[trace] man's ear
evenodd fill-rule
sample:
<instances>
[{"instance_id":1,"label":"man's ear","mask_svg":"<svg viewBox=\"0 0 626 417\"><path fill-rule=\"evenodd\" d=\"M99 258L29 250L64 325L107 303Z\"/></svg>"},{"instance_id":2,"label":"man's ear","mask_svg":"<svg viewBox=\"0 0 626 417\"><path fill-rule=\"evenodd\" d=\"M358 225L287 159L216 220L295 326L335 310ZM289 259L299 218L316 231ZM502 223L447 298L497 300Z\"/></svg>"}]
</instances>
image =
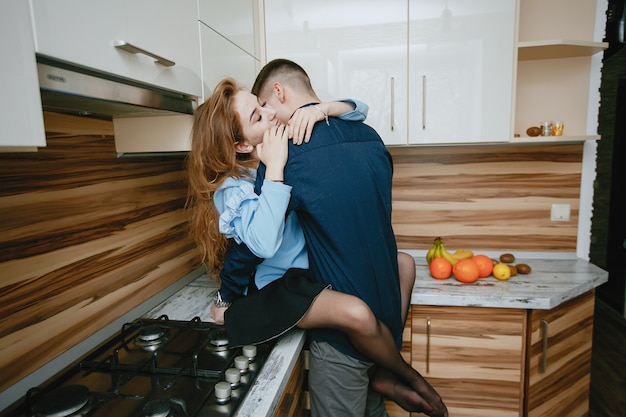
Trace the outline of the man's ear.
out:
<instances>
[{"instance_id":1,"label":"man's ear","mask_svg":"<svg viewBox=\"0 0 626 417\"><path fill-rule=\"evenodd\" d=\"M250 153L254 150L254 146L247 141L245 140L240 140L235 143L235 150L237 153L244 154Z\"/></svg>"},{"instance_id":2,"label":"man's ear","mask_svg":"<svg viewBox=\"0 0 626 417\"><path fill-rule=\"evenodd\" d=\"M284 88L280 82L274 82L272 86L272 91L273 93L282 105L285 101L285 92Z\"/></svg>"}]
</instances>

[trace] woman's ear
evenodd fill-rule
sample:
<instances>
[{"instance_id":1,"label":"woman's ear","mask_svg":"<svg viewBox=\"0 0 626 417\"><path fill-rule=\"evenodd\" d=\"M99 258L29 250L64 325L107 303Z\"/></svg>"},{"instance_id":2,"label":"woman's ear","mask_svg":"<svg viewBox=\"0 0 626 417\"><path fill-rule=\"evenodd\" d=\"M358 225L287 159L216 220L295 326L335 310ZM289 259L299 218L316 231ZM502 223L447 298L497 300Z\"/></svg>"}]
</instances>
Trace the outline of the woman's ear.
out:
<instances>
[{"instance_id":1,"label":"woman's ear","mask_svg":"<svg viewBox=\"0 0 626 417\"><path fill-rule=\"evenodd\" d=\"M254 150L254 146L247 141L245 140L240 140L235 143L235 150L237 153L244 154L250 153Z\"/></svg>"}]
</instances>

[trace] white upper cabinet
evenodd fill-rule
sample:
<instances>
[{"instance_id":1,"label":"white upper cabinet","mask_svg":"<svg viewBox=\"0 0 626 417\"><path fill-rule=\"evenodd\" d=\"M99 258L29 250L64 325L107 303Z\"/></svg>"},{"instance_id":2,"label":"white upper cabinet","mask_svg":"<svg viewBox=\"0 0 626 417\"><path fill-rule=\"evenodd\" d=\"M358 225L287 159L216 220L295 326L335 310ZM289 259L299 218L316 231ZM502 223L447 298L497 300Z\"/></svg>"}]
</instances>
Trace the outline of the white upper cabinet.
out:
<instances>
[{"instance_id":1,"label":"white upper cabinet","mask_svg":"<svg viewBox=\"0 0 626 417\"><path fill-rule=\"evenodd\" d=\"M259 58L260 50L260 41L261 37L255 35L259 34L257 8L258 0L198 0L200 21L207 26L212 28L215 32L219 33L252 56Z\"/></svg>"},{"instance_id":2,"label":"white upper cabinet","mask_svg":"<svg viewBox=\"0 0 626 417\"><path fill-rule=\"evenodd\" d=\"M515 22L516 0L410 0L409 7L409 143L422 144L468 142L488 142L509 141L511 137L511 122L513 83L515 56Z\"/></svg>"},{"instance_id":3,"label":"white upper cabinet","mask_svg":"<svg viewBox=\"0 0 626 417\"><path fill-rule=\"evenodd\" d=\"M298 0L265 0L267 60L282 57L292 59L302 65L311 77L314 88L323 100L347 96L364 101L371 106L367 123L373 126L388 145L509 141L511 134L511 115L515 53L516 0L329 0L317 2Z\"/></svg>"},{"instance_id":4,"label":"white upper cabinet","mask_svg":"<svg viewBox=\"0 0 626 417\"><path fill-rule=\"evenodd\" d=\"M277 58L289 58L301 65L307 72L320 99L325 100L347 97L355 98L368 103L370 110L366 123L375 128L386 144L407 144L406 120L407 102L407 0L323 0L314 2L306 0L265 0L266 52L268 61Z\"/></svg>"},{"instance_id":5,"label":"white upper cabinet","mask_svg":"<svg viewBox=\"0 0 626 417\"><path fill-rule=\"evenodd\" d=\"M232 77L247 88L251 88L260 67L261 36L258 23L259 17L258 0L230 0L226 2L219 0L199 0L199 12L202 56L203 92L203 101L209 97L216 84L225 77Z\"/></svg>"},{"instance_id":6,"label":"white upper cabinet","mask_svg":"<svg viewBox=\"0 0 626 417\"><path fill-rule=\"evenodd\" d=\"M4 64L0 72L3 82L2 100L0 102L0 124L2 128L0 135L0 152L15 150L25 150L24 146L35 151L37 146L46 146L41 102L38 83L34 50L34 43L28 3L23 1L1 0L0 5L0 36L3 40L0 44L0 51Z\"/></svg>"},{"instance_id":7,"label":"white upper cabinet","mask_svg":"<svg viewBox=\"0 0 626 417\"><path fill-rule=\"evenodd\" d=\"M200 97L202 91L197 1L193 0L116 0L98 1L76 0L32 0L37 52L46 55L80 65Z\"/></svg>"}]
</instances>

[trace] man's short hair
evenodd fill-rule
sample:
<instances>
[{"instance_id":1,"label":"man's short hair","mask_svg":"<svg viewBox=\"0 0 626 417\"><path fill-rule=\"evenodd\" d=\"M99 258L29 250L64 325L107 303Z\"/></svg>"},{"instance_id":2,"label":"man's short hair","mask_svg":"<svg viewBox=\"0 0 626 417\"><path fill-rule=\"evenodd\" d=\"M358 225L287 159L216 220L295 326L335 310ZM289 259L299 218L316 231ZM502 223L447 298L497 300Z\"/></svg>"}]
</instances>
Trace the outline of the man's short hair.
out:
<instances>
[{"instance_id":1,"label":"man's short hair","mask_svg":"<svg viewBox=\"0 0 626 417\"><path fill-rule=\"evenodd\" d=\"M257 96L261 95L270 84L277 81L281 83L300 90L308 92L314 92L310 80L305 70L299 64L287 59L274 59L268 63L262 68L257 77L251 90L251 93Z\"/></svg>"}]
</instances>

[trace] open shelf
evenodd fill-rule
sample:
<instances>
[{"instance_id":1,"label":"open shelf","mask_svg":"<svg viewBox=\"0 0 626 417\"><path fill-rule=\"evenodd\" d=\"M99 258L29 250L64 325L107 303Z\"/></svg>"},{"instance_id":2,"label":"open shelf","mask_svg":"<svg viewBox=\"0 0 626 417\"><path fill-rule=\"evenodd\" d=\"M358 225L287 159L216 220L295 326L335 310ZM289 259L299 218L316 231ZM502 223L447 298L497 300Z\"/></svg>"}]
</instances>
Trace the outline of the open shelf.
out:
<instances>
[{"instance_id":1,"label":"open shelf","mask_svg":"<svg viewBox=\"0 0 626 417\"><path fill-rule=\"evenodd\" d=\"M608 43L604 42L579 41L569 40L543 40L541 41L527 41L518 43L518 60L522 61L526 60L543 59L567 58L576 57L591 56L608 48Z\"/></svg>"}]
</instances>

